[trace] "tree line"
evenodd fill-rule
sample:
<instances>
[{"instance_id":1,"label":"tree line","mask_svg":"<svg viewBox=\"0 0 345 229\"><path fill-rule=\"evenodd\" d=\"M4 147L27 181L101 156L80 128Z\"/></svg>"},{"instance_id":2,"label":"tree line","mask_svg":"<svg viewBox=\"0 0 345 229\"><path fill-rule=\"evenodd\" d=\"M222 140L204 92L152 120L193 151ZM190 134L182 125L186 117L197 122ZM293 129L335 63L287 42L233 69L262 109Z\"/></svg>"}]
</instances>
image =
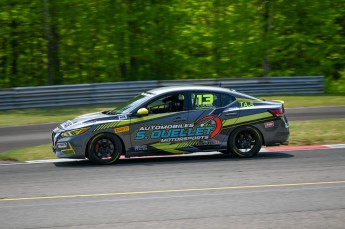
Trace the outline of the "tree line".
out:
<instances>
[{"instance_id":1,"label":"tree line","mask_svg":"<svg viewBox=\"0 0 345 229\"><path fill-rule=\"evenodd\" d=\"M242 77L323 75L331 79L337 79L345 76L345 0L159 0L9 0L1 0L0 8L0 88L29 86L124 81L161 79L162 80Z\"/></svg>"}]
</instances>

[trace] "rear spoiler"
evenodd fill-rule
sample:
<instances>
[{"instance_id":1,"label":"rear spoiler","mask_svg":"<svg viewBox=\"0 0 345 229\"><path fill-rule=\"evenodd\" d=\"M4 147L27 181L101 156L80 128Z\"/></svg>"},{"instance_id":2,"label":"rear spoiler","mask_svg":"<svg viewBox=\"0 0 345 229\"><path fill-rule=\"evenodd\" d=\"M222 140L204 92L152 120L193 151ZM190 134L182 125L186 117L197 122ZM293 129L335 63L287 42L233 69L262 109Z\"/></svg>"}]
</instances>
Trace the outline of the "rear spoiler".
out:
<instances>
[{"instance_id":1,"label":"rear spoiler","mask_svg":"<svg viewBox=\"0 0 345 229\"><path fill-rule=\"evenodd\" d=\"M284 101L282 100L270 100L274 102L279 102L283 104L284 104Z\"/></svg>"}]
</instances>

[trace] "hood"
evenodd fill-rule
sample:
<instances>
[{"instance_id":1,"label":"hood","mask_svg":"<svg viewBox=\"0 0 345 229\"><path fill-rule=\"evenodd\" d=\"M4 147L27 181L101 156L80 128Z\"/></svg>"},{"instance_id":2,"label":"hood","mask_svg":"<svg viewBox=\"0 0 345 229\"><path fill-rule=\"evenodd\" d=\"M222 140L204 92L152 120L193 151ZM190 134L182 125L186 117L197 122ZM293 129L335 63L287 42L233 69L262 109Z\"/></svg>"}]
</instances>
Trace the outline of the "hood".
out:
<instances>
[{"instance_id":1,"label":"hood","mask_svg":"<svg viewBox=\"0 0 345 229\"><path fill-rule=\"evenodd\" d=\"M94 113L91 113L79 116L73 119L60 124L59 128L63 130L69 130L97 124L105 123L119 120L123 120L127 119L127 115L123 114L111 115L106 114L106 112L98 112Z\"/></svg>"}]
</instances>

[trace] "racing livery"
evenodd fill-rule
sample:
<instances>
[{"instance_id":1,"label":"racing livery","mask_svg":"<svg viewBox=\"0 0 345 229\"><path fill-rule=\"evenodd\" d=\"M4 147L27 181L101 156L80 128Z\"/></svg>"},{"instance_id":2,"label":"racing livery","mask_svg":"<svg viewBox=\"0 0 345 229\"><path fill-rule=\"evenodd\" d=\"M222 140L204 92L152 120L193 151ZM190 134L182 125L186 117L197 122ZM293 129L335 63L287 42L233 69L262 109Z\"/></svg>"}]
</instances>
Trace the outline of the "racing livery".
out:
<instances>
[{"instance_id":1,"label":"racing livery","mask_svg":"<svg viewBox=\"0 0 345 229\"><path fill-rule=\"evenodd\" d=\"M240 157L255 157L263 145L267 146L288 145L289 131L288 122L284 114L284 104L280 101L266 101L228 89L218 87L190 86L181 87L174 86L154 89L143 93L124 103L119 105L116 109L107 111L83 115L63 123L53 130L52 137L53 150L57 157L66 158L87 158L94 162L102 164L111 164L118 160L121 155L128 157L164 154L181 154L205 151L218 151Z\"/></svg>"}]
</instances>

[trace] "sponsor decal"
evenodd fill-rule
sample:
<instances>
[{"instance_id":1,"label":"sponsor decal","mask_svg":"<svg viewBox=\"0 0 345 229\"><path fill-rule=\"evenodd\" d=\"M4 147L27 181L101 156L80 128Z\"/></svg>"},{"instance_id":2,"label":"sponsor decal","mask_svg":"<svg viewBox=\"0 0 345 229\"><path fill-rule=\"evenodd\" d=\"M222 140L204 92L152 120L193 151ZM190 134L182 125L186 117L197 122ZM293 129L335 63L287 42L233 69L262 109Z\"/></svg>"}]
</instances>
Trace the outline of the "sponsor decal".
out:
<instances>
[{"instance_id":1,"label":"sponsor decal","mask_svg":"<svg viewBox=\"0 0 345 229\"><path fill-rule=\"evenodd\" d=\"M214 139L210 139L208 140L202 140L197 143L196 146L201 146L214 145L218 145L222 143L218 140Z\"/></svg>"},{"instance_id":2,"label":"sponsor decal","mask_svg":"<svg viewBox=\"0 0 345 229\"><path fill-rule=\"evenodd\" d=\"M209 122L210 123L215 127L213 132L210 134L210 138L214 138L221 130L222 126L222 122L219 117L211 115L204 117L200 119L195 123L196 125L204 122L205 121ZM206 124L201 124L201 126L203 126Z\"/></svg>"},{"instance_id":3,"label":"sponsor decal","mask_svg":"<svg viewBox=\"0 0 345 229\"><path fill-rule=\"evenodd\" d=\"M240 107L254 107L254 103L253 102L249 102L239 101L240 105Z\"/></svg>"},{"instance_id":4,"label":"sponsor decal","mask_svg":"<svg viewBox=\"0 0 345 229\"><path fill-rule=\"evenodd\" d=\"M134 150L137 151L146 151L147 149L147 145L140 145L138 146L134 146Z\"/></svg>"},{"instance_id":5,"label":"sponsor decal","mask_svg":"<svg viewBox=\"0 0 345 229\"><path fill-rule=\"evenodd\" d=\"M64 130L65 129L70 126L73 125L73 122L69 120L61 124L61 126Z\"/></svg>"},{"instance_id":6,"label":"sponsor decal","mask_svg":"<svg viewBox=\"0 0 345 229\"><path fill-rule=\"evenodd\" d=\"M118 115L119 120L123 120L127 119L127 115L123 114L119 114L121 115Z\"/></svg>"},{"instance_id":7,"label":"sponsor decal","mask_svg":"<svg viewBox=\"0 0 345 229\"><path fill-rule=\"evenodd\" d=\"M241 98L236 98L236 99L239 103L241 108L242 107L254 107L255 105L255 103L262 102L262 100L258 99Z\"/></svg>"},{"instance_id":8,"label":"sponsor decal","mask_svg":"<svg viewBox=\"0 0 345 229\"><path fill-rule=\"evenodd\" d=\"M219 117L210 115L200 119L194 123L181 124L173 125L164 125L146 126L140 127L138 132L136 133L135 140L143 140L147 139L156 140L160 140L160 142L177 142L182 141L201 140L205 140L213 138L219 133L222 127L222 123Z\"/></svg>"},{"instance_id":9,"label":"sponsor decal","mask_svg":"<svg viewBox=\"0 0 345 229\"><path fill-rule=\"evenodd\" d=\"M215 108L214 104L213 106L214 99L214 95L212 94L199 94L195 96L197 101L195 109L206 109Z\"/></svg>"},{"instance_id":10,"label":"sponsor decal","mask_svg":"<svg viewBox=\"0 0 345 229\"><path fill-rule=\"evenodd\" d=\"M274 127L274 121L269 121L271 122L265 122L264 124L265 128L269 128Z\"/></svg>"},{"instance_id":11,"label":"sponsor decal","mask_svg":"<svg viewBox=\"0 0 345 229\"><path fill-rule=\"evenodd\" d=\"M129 126L124 126L122 127L116 128L114 129L115 133L120 133L129 131Z\"/></svg>"},{"instance_id":12,"label":"sponsor decal","mask_svg":"<svg viewBox=\"0 0 345 229\"><path fill-rule=\"evenodd\" d=\"M83 124L90 124L98 122L98 120L91 120L83 122Z\"/></svg>"}]
</instances>

